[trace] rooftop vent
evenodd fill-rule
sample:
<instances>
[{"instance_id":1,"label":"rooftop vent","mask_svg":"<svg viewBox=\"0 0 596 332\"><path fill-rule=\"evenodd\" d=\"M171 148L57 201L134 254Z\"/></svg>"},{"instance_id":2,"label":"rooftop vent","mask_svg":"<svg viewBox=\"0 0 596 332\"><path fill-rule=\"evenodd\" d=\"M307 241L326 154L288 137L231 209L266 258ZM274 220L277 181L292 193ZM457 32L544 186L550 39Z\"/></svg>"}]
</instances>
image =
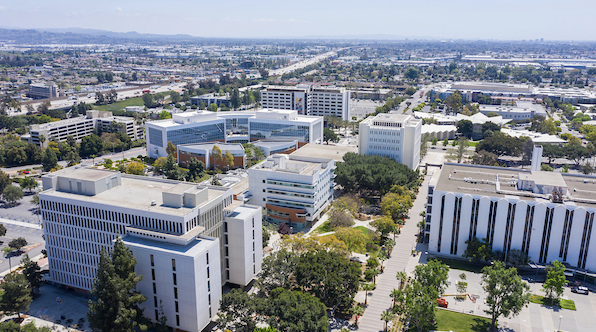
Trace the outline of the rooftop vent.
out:
<instances>
[{"instance_id":1,"label":"rooftop vent","mask_svg":"<svg viewBox=\"0 0 596 332\"><path fill-rule=\"evenodd\" d=\"M156 200L152 200L151 202L151 206L155 206L157 204Z\"/></svg>"}]
</instances>

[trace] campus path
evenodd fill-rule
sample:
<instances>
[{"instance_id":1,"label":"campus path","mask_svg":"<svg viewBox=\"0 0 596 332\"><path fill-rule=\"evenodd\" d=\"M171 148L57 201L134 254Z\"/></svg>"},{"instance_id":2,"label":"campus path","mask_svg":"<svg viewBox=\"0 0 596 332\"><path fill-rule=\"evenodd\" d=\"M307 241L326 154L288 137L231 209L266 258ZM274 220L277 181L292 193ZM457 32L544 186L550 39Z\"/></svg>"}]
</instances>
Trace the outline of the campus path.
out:
<instances>
[{"instance_id":1,"label":"campus path","mask_svg":"<svg viewBox=\"0 0 596 332\"><path fill-rule=\"evenodd\" d=\"M381 319L381 313L391 308L392 301L389 295L393 289L398 287L398 282L396 278L397 271L405 271L410 274L414 269L416 264L425 262L426 254L424 256L425 246L418 244L416 235L418 231L417 223L421 220L420 212L425 210L425 204L427 197L427 187L430 176L425 176L424 181L410 211L410 216L401 230L401 234L396 239L396 244L394 248L390 259L384 263L385 267L383 273L376 277L377 287L373 292L369 293L368 300L368 305L363 315L359 321L359 330L370 332L377 331L383 331L384 327L384 323ZM421 255L413 256L411 250L415 248L424 253Z\"/></svg>"}]
</instances>

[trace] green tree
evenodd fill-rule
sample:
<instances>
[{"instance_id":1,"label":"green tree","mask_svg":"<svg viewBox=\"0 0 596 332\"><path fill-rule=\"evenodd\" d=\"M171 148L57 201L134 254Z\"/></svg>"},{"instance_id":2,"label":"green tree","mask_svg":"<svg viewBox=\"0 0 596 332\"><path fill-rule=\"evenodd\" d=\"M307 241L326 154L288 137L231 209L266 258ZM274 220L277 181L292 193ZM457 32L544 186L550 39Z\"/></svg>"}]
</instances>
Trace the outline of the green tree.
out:
<instances>
[{"instance_id":1,"label":"green tree","mask_svg":"<svg viewBox=\"0 0 596 332\"><path fill-rule=\"evenodd\" d=\"M2 194L3 199L10 205L13 205L18 201L23 198L24 194L21 188L12 185L8 185L4 190Z\"/></svg>"},{"instance_id":2,"label":"green tree","mask_svg":"<svg viewBox=\"0 0 596 332\"><path fill-rule=\"evenodd\" d=\"M139 162L134 161L129 163L126 169L126 173L129 174L140 175L144 175L144 166L143 164Z\"/></svg>"},{"instance_id":3,"label":"green tree","mask_svg":"<svg viewBox=\"0 0 596 332\"><path fill-rule=\"evenodd\" d=\"M368 241L368 237L361 231L355 228L351 227L341 227L336 230L335 235L338 239L344 242L350 252L357 252L364 253L366 249L366 245Z\"/></svg>"},{"instance_id":4,"label":"green tree","mask_svg":"<svg viewBox=\"0 0 596 332\"><path fill-rule=\"evenodd\" d=\"M186 176L186 180L188 181L195 182L201 179L205 174L205 166L203 162L193 157L189 160L188 165L188 171Z\"/></svg>"},{"instance_id":5,"label":"green tree","mask_svg":"<svg viewBox=\"0 0 596 332\"><path fill-rule=\"evenodd\" d=\"M333 142L337 142L339 139L337 135L334 131L329 128L325 127L324 130L324 141L328 143L329 143L329 141Z\"/></svg>"},{"instance_id":6,"label":"green tree","mask_svg":"<svg viewBox=\"0 0 596 332\"><path fill-rule=\"evenodd\" d=\"M169 155L167 156L176 154L177 150L175 145L171 142L173 141L168 141L168 143L166 149L166 153Z\"/></svg>"},{"instance_id":7,"label":"green tree","mask_svg":"<svg viewBox=\"0 0 596 332\"><path fill-rule=\"evenodd\" d=\"M174 154L169 154L166 160L166 165L164 166L163 173L166 178L176 180L182 180L186 177L186 172L182 169L180 168L173 155Z\"/></svg>"},{"instance_id":8,"label":"green tree","mask_svg":"<svg viewBox=\"0 0 596 332\"><path fill-rule=\"evenodd\" d=\"M12 271L11 260L12 254L15 250L15 249L9 246L2 248L2 251L9 260L9 271Z\"/></svg>"},{"instance_id":9,"label":"green tree","mask_svg":"<svg viewBox=\"0 0 596 332\"><path fill-rule=\"evenodd\" d=\"M361 273L358 263L352 262L337 253L321 250L316 252L307 252L301 256L297 265L295 275L296 283L302 290L310 292L317 297L328 307L333 307L340 305L348 307L352 304L353 298L359 287L359 281Z\"/></svg>"},{"instance_id":10,"label":"green tree","mask_svg":"<svg viewBox=\"0 0 596 332\"><path fill-rule=\"evenodd\" d=\"M398 290L398 295L396 295L396 303L394 311L399 314L409 317L410 321L410 325L415 327L420 332L427 330L432 326L435 319L436 304L436 300L444 291L447 285L448 274L449 268L444 264L436 260L429 260L426 265L417 265L414 272L414 276L411 282L405 286L403 290Z\"/></svg>"},{"instance_id":11,"label":"green tree","mask_svg":"<svg viewBox=\"0 0 596 332\"><path fill-rule=\"evenodd\" d=\"M388 322L392 321L395 316L395 315L391 310L387 310L381 313L381 320L384 321L385 325L384 327L384 331L387 331L388 326Z\"/></svg>"},{"instance_id":12,"label":"green tree","mask_svg":"<svg viewBox=\"0 0 596 332\"><path fill-rule=\"evenodd\" d=\"M153 95L152 95L149 93L144 93L142 97L144 105L148 108L152 108L154 105L154 100Z\"/></svg>"},{"instance_id":13,"label":"green tree","mask_svg":"<svg viewBox=\"0 0 596 332\"><path fill-rule=\"evenodd\" d=\"M27 246L28 243L25 238L21 237L19 237L11 240L8 244L9 247L13 248L17 251L26 246Z\"/></svg>"},{"instance_id":14,"label":"green tree","mask_svg":"<svg viewBox=\"0 0 596 332\"><path fill-rule=\"evenodd\" d=\"M19 273L14 272L6 275L3 280L2 284L0 284L0 288L3 292L0 302L0 310L7 314L16 314L20 317L20 312L29 310L29 306L32 301L31 294L29 287L29 283L24 275Z\"/></svg>"},{"instance_id":15,"label":"green tree","mask_svg":"<svg viewBox=\"0 0 596 332\"><path fill-rule=\"evenodd\" d=\"M6 173L0 170L0 192L3 192L6 187L11 183L10 176Z\"/></svg>"},{"instance_id":16,"label":"green tree","mask_svg":"<svg viewBox=\"0 0 596 332\"><path fill-rule=\"evenodd\" d=\"M233 329L237 331L248 332L254 331L257 322L252 318L257 315L257 302L260 300L253 295L249 295L245 292L239 289L233 289L228 293L223 295L220 304L217 322L219 328L223 330L228 329Z\"/></svg>"},{"instance_id":17,"label":"green tree","mask_svg":"<svg viewBox=\"0 0 596 332\"><path fill-rule=\"evenodd\" d=\"M156 324L156 331L159 332L167 332L169 331L169 327L167 325L167 317L164 312L163 307L162 300L160 300L159 305L160 303L159 307L158 318Z\"/></svg>"},{"instance_id":18,"label":"green tree","mask_svg":"<svg viewBox=\"0 0 596 332\"><path fill-rule=\"evenodd\" d=\"M387 193L382 197L381 202L381 210L383 214L388 215L397 223L403 224L403 220L407 218L409 209L413 206L412 198L409 194Z\"/></svg>"},{"instance_id":19,"label":"green tree","mask_svg":"<svg viewBox=\"0 0 596 332\"><path fill-rule=\"evenodd\" d=\"M25 177L21 179L20 183L19 183L22 189L27 190L30 192L38 186L38 184L34 177Z\"/></svg>"},{"instance_id":20,"label":"green tree","mask_svg":"<svg viewBox=\"0 0 596 332\"><path fill-rule=\"evenodd\" d=\"M271 254L263 259L261 276L257 280L257 284L261 292L267 295L274 289L279 287L287 289L291 287L293 280L292 278L295 272L299 259L298 255L291 251L284 249L282 249Z\"/></svg>"},{"instance_id":21,"label":"green tree","mask_svg":"<svg viewBox=\"0 0 596 332\"><path fill-rule=\"evenodd\" d=\"M234 167L234 157L227 149L223 156L223 160L228 170L232 167Z\"/></svg>"},{"instance_id":22,"label":"green tree","mask_svg":"<svg viewBox=\"0 0 596 332\"><path fill-rule=\"evenodd\" d=\"M100 261L98 266L97 275L90 293L97 299L95 301L89 300L89 311L87 315L92 331L131 331L135 328L146 329L145 320L138 305L147 299L135 289L138 282L142 280L142 276L137 276L134 270L136 261L131 252L124 244L122 239L118 236L110 255L103 247L100 254Z\"/></svg>"},{"instance_id":23,"label":"green tree","mask_svg":"<svg viewBox=\"0 0 596 332\"><path fill-rule=\"evenodd\" d=\"M0 224L0 237L1 237L5 236L7 231L6 227L2 224Z\"/></svg>"},{"instance_id":24,"label":"green tree","mask_svg":"<svg viewBox=\"0 0 596 332\"><path fill-rule=\"evenodd\" d=\"M55 168L58 164L58 159L53 149L51 148L46 148L43 155L42 161L43 169L45 172L49 172L51 169Z\"/></svg>"},{"instance_id":25,"label":"green tree","mask_svg":"<svg viewBox=\"0 0 596 332\"><path fill-rule=\"evenodd\" d=\"M547 269L547 274L545 283L543 285L543 291L546 293L546 297L550 299L552 304L558 303L562 294L564 290L564 286L566 282L565 271L565 266L561 263L555 260L551 264Z\"/></svg>"},{"instance_id":26,"label":"green tree","mask_svg":"<svg viewBox=\"0 0 596 332\"><path fill-rule=\"evenodd\" d=\"M448 159L453 159L457 160L457 163L461 163L462 159L469 153L466 149L468 147L469 143L468 139L464 138L465 137L460 137L457 141L457 148L455 149L451 149L448 154Z\"/></svg>"},{"instance_id":27,"label":"green tree","mask_svg":"<svg viewBox=\"0 0 596 332\"><path fill-rule=\"evenodd\" d=\"M158 157L153 164L154 170L155 172L159 173L163 173L164 170L167 164L167 158L165 157Z\"/></svg>"},{"instance_id":28,"label":"green tree","mask_svg":"<svg viewBox=\"0 0 596 332\"><path fill-rule=\"evenodd\" d=\"M29 288L32 294L38 291L42 281L42 276L40 270L41 270L37 262L32 261L26 253L21 262L23 269L23 274L29 283Z\"/></svg>"},{"instance_id":29,"label":"green tree","mask_svg":"<svg viewBox=\"0 0 596 332\"><path fill-rule=\"evenodd\" d=\"M376 228L379 233L381 233L382 237L386 238L389 233L397 231L396 230L397 225L391 216L385 215L384 215L372 222L371 225Z\"/></svg>"},{"instance_id":30,"label":"green tree","mask_svg":"<svg viewBox=\"0 0 596 332\"><path fill-rule=\"evenodd\" d=\"M103 143L102 139L98 136L94 134L87 136L82 138L80 148L80 152L82 156L86 156L88 157L94 155L99 155L103 148Z\"/></svg>"},{"instance_id":31,"label":"green tree","mask_svg":"<svg viewBox=\"0 0 596 332\"><path fill-rule=\"evenodd\" d=\"M461 120L456 123L457 131L459 133L466 137L470 138L473 133L474 129L474 127L473 123L469 120Z\"/></svg>"},{"instance_id":32,"label":"green tree","mask_svg":"<svg viewBox=\"0 0 596 332\"><path fill-rule=\"evenodd\" d=\"M223 154L221 148L218 147L220 146L214 145L212 149L212 153L211 154L214 158L216 162L223 159Z\"/></svg>"},{"instance_id":33,"label":"green tree","mask_svg":"<svg viewBox=\"0 0 596 332\"><path fill-rule=\"evenodd\" d=\"M239 91L237 88L233 88L231 93L230 96L230 101L231 107L235 109L235 110L240 106L241 102L241 100L239 95Z\"/></svg>"},{"instance_id":34,"label":"green tree","mask_svg":"<svg viewBox=\"0 0 596 332\"><path fill-rule=\"evenodd\" d=\"M462 107L462 95L460 91L455 91L445 99L444 104L450 109L455 112L458 112Z\"/></svg>"},{"instance_id":35,"label":"green tree","mask_svg":"<svg viewBox=\"0 0 596 332\"><path fill-rule=\"evenodd\" d=\"M269 325L281 331L296 332L310 331L315 332L327 332L329 328L326 308L320 299L307 293L303 293L299 291L292 291L281 288L277 288L272 291L263 308L262 313L267 317Z\"/></svg>"},{"instance_id":36,"label":"green tree","mask_svg":"<svg viewBox=\"0 0 596 332\"><path fill-rule=\"evenodd\" d=\"M487 239L480 240L476 237L472 237L472 239L466 241L467 246L465 251L462 257L468 258L476 262L479 262L483 260L489 262L492 258L492 252L491 247Z\"/></svg>"},{"instance_id":37,"label":"green tree","mask_svg":"<svg viewBox=\"0 0 596 332\"><path fill-rule=\"evenodd\" d=\"M517 315L526 306L529 301L529 287L521 278L514 267L508 269L502 261L496 261L492 266L487 266L482 269L482 282L483 288L486 294L486 303L489 307L485 311L491 318L491 327L493 331L497 331L497 319L501 316L508 317L511 315Z\"/></svg>"}]
</instances>

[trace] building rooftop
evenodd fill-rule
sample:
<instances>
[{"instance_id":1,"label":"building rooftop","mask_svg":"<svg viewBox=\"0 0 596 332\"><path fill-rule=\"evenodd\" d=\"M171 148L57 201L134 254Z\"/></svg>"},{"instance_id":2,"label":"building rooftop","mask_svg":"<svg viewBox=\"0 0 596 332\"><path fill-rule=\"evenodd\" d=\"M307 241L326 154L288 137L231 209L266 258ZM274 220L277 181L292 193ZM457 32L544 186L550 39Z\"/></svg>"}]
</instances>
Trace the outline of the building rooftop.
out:
<instances>
[{"instance_id":1,"label":"building rooftop","mask_svg":"<svg viewBox=\"0 0 596 332\"><path fill-rule=\"evenodd\" d=\"M236 153L240 153L244 154L244 149L242 144L236 143L224 143L218 142L216 143L207 143L191 144L179 145L178 148L187 151L207 150L211 151L216 144L221 150L224 154L226 150L233 154Z\"/></svg>"},{"instance_id":2,"label":"building rooftop","mask_svg":"<svg viewBox=\"0 0 596 332\"><path fill-rule=\"evenodd\" d=\"M251 167L251 169L256 170L276 172L284 172L311 176L317 173L322 168L326 168L328 162L333 161L330 159L324 159L310 158L295 156L291 156L280 154L276 154L269 157L265 160Z\"/></svg>"},{"instance_id":3,"label":"building rooftop","mask_svg":"<svg viewBox=\"0 0 596 332\"><path fill-rule=\"evenodd\" d=\"M473 195L497 197L514 197L522 200L548 202L551 198L551 194L542 194L527 190L519 189L522 181L529 181L538 186L562 188L566 193L563 198L564 204L568 204L581 206L596 207L596 176L572 174L564 174L555 172L532 171L509 168L462 164L445 163L440 171L435 171L430 184L435 184L435 190Z\"/></svg>"},{"instance_id":4,"label":"building rooftop","mask_svg":"<svg viewBox=\"0 0 596 332\"><path fill-rule=\"evenodd\" d=\"M343 156L349 152L358 153L358 148L355 146L335 145L313 144L308 143L294 152L289 155L293 156L310 157L319 158L323 158L332 159L336 161L343 161Z\"/></svg>"},{"instance_id":5,"label":"building rooftop","mask_svg":"<svg viewBox=\"0 0 596 332\"><path fill-rule=\"evenodd\" d=\"M185 246L176 244L139 237L131 235L127 235L122 238L124 243L128 246L132 245L136 247L139 247L154 251L161 251L166 253L182 255L188 256L193 258L206 249L217 240L212 238L202 237L197 238Z\"/></svg>"},{"instance_id":6,"label":"building rooftop","mask_svg":"<svg viewBox=\"0 0 596 332\"><path fill-rule=\"evenodd\" d=\"M208 188L207 200L198 205L199 207L217 198L230 189L217 186L206 186L171 180L140 176L121 174L121 184L110 188L98 194L91 196L68 192L58 189L44 190L41 194L57 197L61 197L111 206L141 210L169 215L183 216L191 212L194 208L184 207L178 208L164 205L162 192L185 192L194 188L200 189ZM72 167L50 174L50 176L94 181L120 173L111 171L88 168L77 168Z\"/></svg>"}]
</instances>

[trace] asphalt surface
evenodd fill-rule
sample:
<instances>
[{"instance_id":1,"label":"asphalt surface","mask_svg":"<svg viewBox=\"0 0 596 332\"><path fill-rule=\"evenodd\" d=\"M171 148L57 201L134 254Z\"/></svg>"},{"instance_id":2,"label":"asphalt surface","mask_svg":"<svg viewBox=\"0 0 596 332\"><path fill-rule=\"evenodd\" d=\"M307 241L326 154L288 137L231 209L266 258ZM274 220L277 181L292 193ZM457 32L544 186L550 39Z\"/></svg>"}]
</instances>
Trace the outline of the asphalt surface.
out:
<instances>
[{"instance_id":1,"label":"asphalt surface","mask_svg":"<svg viewBox=\"0 0 596 332\"><path fill-rule=\"evenodd\" d=\"M6 235L0 238L0 250L7 246L12 239L22 237L26 239L29 245L34 245L39 244L38 246L22 253L13 253L9 259L4 253L0 252L0 274L3 274L8 271L11 263L13 268L18 265L26 253L31 259L41 254L41 250L45 248L45 242L43 238L43 230L31 227L26 227L8 223L4 218L0 218L0 222L6 227L7 231Z\"/></svg>"}]
</instances>

